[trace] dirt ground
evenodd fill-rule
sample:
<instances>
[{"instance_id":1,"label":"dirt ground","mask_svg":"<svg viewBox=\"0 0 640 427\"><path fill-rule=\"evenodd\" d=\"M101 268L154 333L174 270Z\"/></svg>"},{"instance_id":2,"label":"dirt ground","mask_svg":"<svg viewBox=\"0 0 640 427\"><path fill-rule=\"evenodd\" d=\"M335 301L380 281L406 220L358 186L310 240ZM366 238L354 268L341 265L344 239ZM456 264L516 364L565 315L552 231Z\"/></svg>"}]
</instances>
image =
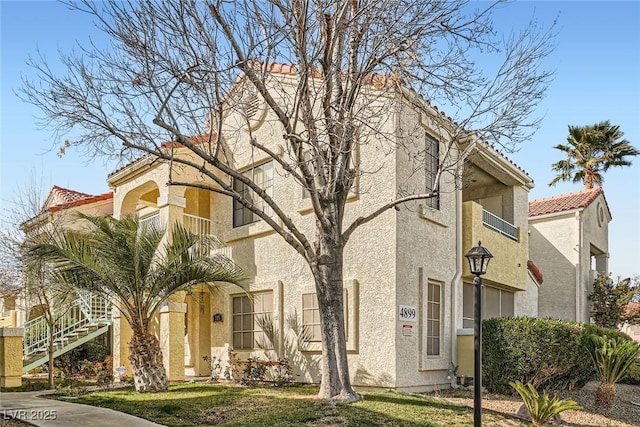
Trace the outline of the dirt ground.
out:
<instances>
[{"instance_id":1,"label":"dirt ground","mask_svg":"<svg viewBox=\"0 0 640 427\"><path fill-rule=\"evenodd\" d=\"M574 399L585 409L581 411L566 411L561 414L562 424L566 426L585 427L603 427L607 426L616 427L640 426L640 386L635 386L623 384L616 384L616 397L614 405L610 413L606 416L595 411L593 407L595 392L599 382L594 381L587 384L582 389L563 393L561 397ZM514 397L501 395L483 394L482 408L510 416L515 415L522 403L520 396ZM446 390L434 394L449 401L473 407L473 388Z\"/></svg>"}]
</instances>

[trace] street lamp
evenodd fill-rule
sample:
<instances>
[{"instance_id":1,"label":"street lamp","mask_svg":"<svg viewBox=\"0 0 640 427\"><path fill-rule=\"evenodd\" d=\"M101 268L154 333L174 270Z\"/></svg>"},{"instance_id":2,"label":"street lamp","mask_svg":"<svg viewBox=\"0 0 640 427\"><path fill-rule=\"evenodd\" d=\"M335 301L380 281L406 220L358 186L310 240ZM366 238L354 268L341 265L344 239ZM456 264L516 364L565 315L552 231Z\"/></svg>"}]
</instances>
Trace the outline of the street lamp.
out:
<instances>
[{"instance_id":1,"label":"street lamp","mask_svg":"<svg viewBox=\"0 0 640 427\"><path fill-rule=\"evenodd\" d=\"M465 256L469 262L470 272L477 277L474 278L474 335L474 427L479 427L482 425L481 418L482 380L482 329L481 325L482 317L482 280L480 276L486 273L489 262L493 256L488 249L481 246L480 240L477 246L472 248Z\"/></svg>"}]
</instances>

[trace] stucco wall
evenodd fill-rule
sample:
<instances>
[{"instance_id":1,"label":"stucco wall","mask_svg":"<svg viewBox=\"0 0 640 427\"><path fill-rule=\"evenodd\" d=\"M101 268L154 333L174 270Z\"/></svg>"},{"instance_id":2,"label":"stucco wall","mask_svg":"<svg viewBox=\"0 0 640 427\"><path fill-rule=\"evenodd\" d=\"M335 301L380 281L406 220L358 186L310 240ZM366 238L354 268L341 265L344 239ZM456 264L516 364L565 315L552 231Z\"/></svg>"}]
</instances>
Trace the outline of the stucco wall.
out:
<instances>
[{"instance_id":1,"label":"stucco wall","mask_svg":"<svg viewBox=\"0 0 640 427\"><path fill-rule=\"evenodd\" d=\"M590 318L590 304L587 297L591 292L595 274L592 270L592 254L595 258L595 267L602 272L607 273L608 245L608 223L611 219L603 196L599 195L593 202L583 209L530 218L531 236L530 254L532 259L540 269L545 279L540 289L539 308L539 316L571 320L588 323Z\"/></svg>"},{"instance_id":2,"label":"stucco wall","mask_svg":"<svg viewBox=\"0 0 640 427\"><path fill-rule=\"evenodd\" d=\"M459 287L454 281L458 267L457 249L457 204L458 192L451 175L445 174L440 182L439 209L430 208L424 201L412 202L400 207L396 213L396 290L393 319L395 332L396 371L397 375L396 388L417 391L450 384L446 374L452 358L452 341L455 337L452 324L455 311L452 304L453 294ZM412 148L410 152L401 149L397 151L396 177L398 194L404 194L409 187L415 195L425 191L425 165L424 160L425 132L439 140L441 157L445 151L448 135L441 128L439 132L428 125L433 123L404 103L398 120L402 134L401 145ZM428 356L426 347L427 321L427 286L430 281L441 286L440 303L441 315L439 356ZM400 304L418 309L418 318L416 323L400 321L397 314ZM441 162L454 168L456 153L455 149L448 159L441 158ZM413 331L412 335L406 335L402 328L409 325Z\"/></svg>"},{"instance_id":3,"label":"stucco wall","mask_svg":"<svg viewBox=\"0 0 640 427\"><path fill-rule=\"evenodd\" d=\"M514 316L518 317L519 316L538 317L538 303L539 285L531 276L530 272L527 276L527 290L520 292L516 292L514 295Z\"/></svg>"},{"instance_id":4,"label":"stucco wall","mask_svg":"<svg viewBox=\"0 0 640 427\"><path fill-rule=\"evenodd\" d=\"M481 241L483 247L488 248L494 258L490 262L487 272L482 279L488 283L510 288L517 291L526 289L527 260L528 246L528 236L526 228L520 227L518 231L518 242L483 225L482 214L483 207L479 204L471 201L463 203L463 245L466 249L465 253ZM468 264L464 262L464 277L471 277Z\"/></svg>"},{"instance_id":5,"label":"stucco wall","mask_svg":"<svg viewBox=\"0 0 640 427\"><path fill-rule=\"evenodd\" d=\"M540 270L544 277L544 281L539 290L539 302L538 315L542 318L552 318L576 321L576 268L579 262L578 255L579 228L578 219L573 213L565 215L537 219L533 218L529 221L530 233L530 258Z\"/></svg>"}]
</instances>

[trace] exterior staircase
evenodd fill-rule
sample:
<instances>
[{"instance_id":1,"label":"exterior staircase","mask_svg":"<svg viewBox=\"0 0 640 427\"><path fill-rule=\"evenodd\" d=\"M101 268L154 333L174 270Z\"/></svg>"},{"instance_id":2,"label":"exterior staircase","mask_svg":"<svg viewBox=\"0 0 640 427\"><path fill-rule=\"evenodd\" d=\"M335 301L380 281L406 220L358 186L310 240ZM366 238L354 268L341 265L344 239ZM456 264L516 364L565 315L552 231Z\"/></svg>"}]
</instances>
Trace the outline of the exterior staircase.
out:
<instances>
[{"instance_id":1,"label":"exterior staircase","mask_svg":"<svg viewBox=\"0 0 640 427\"><path fill-rule=\"evenodd\" d=\"M111 303L105 298L85 291L77 293L77 297L70 308L64 310L64 314L59 317L52 337L54 344L54 358L59 356L107 332L112 322L111 313ZM48 347L49 341L49 328L44 315L24 323L23 374L49 361Z\"/></svg>"}]
</instances>

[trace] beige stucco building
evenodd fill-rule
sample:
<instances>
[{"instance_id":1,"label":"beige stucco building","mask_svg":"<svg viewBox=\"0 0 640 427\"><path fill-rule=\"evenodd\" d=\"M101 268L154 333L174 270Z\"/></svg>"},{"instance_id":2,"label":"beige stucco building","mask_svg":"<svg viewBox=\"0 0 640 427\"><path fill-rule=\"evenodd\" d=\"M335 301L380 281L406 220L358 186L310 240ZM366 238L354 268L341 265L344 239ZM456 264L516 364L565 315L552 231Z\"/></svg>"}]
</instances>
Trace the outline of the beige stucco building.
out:
<instances>
[{"instance_id":1,"label":"beige stucco building","mask_svg":"<svg viewBox=\"0 0 640 427\"><path fill-rule=\"evenodd\" d=\"M21 224L21 228L26 235L35 235L45 233L52 233L56 229L79 229L83 226L83 222L78 220L78 213L93 215L112 215L113 209L112 196L111 192L98 195L92 195L53 185L38 214ZM42 315L43 311L42 302L27 288L19 288L14 294L3 297L3 316L0 320L0 326L23 326L25 322L30 321ZM5 315L11 319L6 325L2 324Z\"/></svg>"},{"instance_id":2,"label":"beige stucco building","mask_svg":"<svg viewBox=\"0 0 640 427\"><path fill-rule=\"evenodd\" d=\"M485 316L521 315L516 296L526 292L530 280L528 270L527 195L533 184L529 176L495 149L477 140L447 151L449 119L407 90L388 95L372 97L372 103L388 113L377 122L378 132L367 135L358 148L359 174L347 203L345 225L409 190L426 191L440 163L449 172L440 179L440 197L390 210L355 231L345 250L344 293L348 355L354 385L416 391L450 386L449 367L460 364L459 374L472 375L472 354L468 347L473 307L471 277L463 255L480 240L496 256L485 279ZM145 156L110 174L108 182L113 191L113 215L136 214L145 221L181 222L197 233L214 234L226 244L220 251L234 259L250 277L252 300L239 290L229 287L217 296L202 287L178 295L159 312L157 327L170 379L175 380L190 375L209 375L204 355L225 359L230 349L242 360L252 356L289 358L299 381L319 382L320 341L318 312L313 278L304 260L265 223L227 197L201 189L182 186L167 186L171 164ZM301 187L288 177L277 163L248 144L249 132L240 126L233 129L233 138L226 138L235 169L250 174L304 232L312 236L314 224L311 206ZM251 135L279 155L287 156L280 127L263 105L252 103ZM114 322L114 366L128 365L126 355L130 329L116 311ZM197 183L203 179L198 173L173 165L172 180ZM285 92L289 74L273 74ZM173 147L179 156L190 156L185 148ZM457 157L465 150L470 156L463 162ZM273 333L265 332L264 321L273 327ZM422 113L415 108L415 102L422 102ZM226 121L243 123L232 115ZM396 144L403 149L382 149ZM410 153L425 151L421 158Z\"/></svg>"},{"instance_id":3,"label":"beige stucco building","mask_svg":"<svg viewBox=\"0 0 640 427\"><path fill-rule=\"evenodd\" d=\"M602 188L597 188L536 200L529 203L530 257L544 274L544 284L539 288L538 309L538 317L570 320L585 323L590 322L590 304L588 297L592 290L594 281L599 273L608 273L608 225L612 218Z\"/></svg>"}]
</instances>

